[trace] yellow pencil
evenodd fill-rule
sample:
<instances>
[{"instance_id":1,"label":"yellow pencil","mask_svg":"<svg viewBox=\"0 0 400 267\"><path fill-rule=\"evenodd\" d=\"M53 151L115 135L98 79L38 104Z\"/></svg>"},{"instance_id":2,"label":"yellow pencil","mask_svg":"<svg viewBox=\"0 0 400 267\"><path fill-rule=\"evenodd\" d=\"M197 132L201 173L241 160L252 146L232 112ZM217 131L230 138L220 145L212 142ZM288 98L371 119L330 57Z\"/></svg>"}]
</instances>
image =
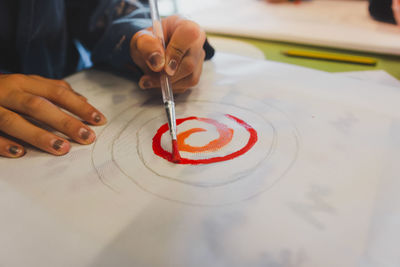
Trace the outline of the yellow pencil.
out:
<instances>
[{"instance_id":1,"label":"yellow pencil","mask_svg":"<svg viewBox=\"0 0 400 267\"><path fill-rule=\"evenodd\" d=\"M322 52L307 51L299 50L288 50L283 52L284 55L295 57L300 57L305 58L316 59L332 61L342 62L358 64L367 65L375 65L377 64L377 60L372 58L355 56L339 54L328 53Z\"/></svg>"}]
</instances>

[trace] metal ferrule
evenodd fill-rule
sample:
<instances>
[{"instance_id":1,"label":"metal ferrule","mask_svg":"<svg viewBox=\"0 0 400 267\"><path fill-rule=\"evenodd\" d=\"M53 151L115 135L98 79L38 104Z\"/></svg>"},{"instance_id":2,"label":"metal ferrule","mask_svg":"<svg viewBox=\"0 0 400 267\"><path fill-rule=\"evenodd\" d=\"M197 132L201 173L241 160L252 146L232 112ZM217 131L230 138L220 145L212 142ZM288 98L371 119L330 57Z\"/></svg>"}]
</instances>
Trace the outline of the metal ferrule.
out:
<instances>
[{"instance_id":1,"label":"metal ferrule","mask_svg":"<svg viewBox=\"0 0 400 267\"><path fill-rule=\"evenodd\" d=\"M167 116L168 122L169 127L171 136L173 140L175 140L177 139L176 134L176 123L175 110L175 106L174 102L170 101L166 101L164 104Z\"/></svg>"}]
</instances>

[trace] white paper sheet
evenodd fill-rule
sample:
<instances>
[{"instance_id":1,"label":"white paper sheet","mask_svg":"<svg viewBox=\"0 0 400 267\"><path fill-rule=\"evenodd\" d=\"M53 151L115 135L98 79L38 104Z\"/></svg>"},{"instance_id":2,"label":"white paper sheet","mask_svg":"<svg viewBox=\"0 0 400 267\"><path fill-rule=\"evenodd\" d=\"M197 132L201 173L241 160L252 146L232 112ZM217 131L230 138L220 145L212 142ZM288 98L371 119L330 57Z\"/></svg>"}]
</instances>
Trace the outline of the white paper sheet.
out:
<instances>
[{"instance_id":1,"label":"white paper sheet","mask_svg":"<svg viewBox=\"0 0 400 267\"><path fill-rule=\"evenodd\" d=\"M375 82L381 84L400 88L400 81L383 70L375 70L371 71L360 71L344 72L334 73L337 75L342 75L344 76L362 80L367 81Z\"/></svg>"},{"instance_id":2,"label":"white paper sheet","mask_svg":"<svg viewBox=\"0 0 400 267\"><path fill-rule=\"evenodd\" d=\"M177 0L179 12L198 22L207 32L273 40L284 41L330 47L387 54L400 55L400 28L392 25L375 21L371 18L368 12L368 1L338 1L334 0L318 1L305 1L300 4L269 4L264 1L250 0Z\"/></svg>"},{"instance_id":3,"label":"white paper sheet","mask_svg":"<svg viewBox=\"0 0 400 267\"><path fill-rule=\"evenodd\" d=\"M237 40L230 38L219 37L213 36L207 38L210 44L214 47L216 51L225 53L229 53L241 56L244 56L256 59L265 59L264 52L259 49L255 46L246 42Z\"/></svg>"},{"instance_id":4,"label":"white paper sheet","mask_svg":"<svg viewBox=\"0 0 400 267\"><path fill-rule=\"evenodd\" d=\"M88 146L73 145L71 152L64 157L55 157L30 149L24 159L0 159L0 266L262 266L311 266L400 266L396 245L400 239L398 227L399 209L397 192L400 125L399 89L288 65L217 53L216 59L206 63L200 85L177 98L177 117L192 116L211 117L222 121L226 113L242 118L257 131L259 140L248 153L231 161L205 166L177 166L151 154L151 140L164 116L158 92L142 92L130 81L100 71L89 71L77 74L68 79L76 90L87 96L109 119L107 126L95 127L98 137L95 144ZM233 123L237 140L233 145L241 145L248 133ZM199 143L211 137L207 133L187 142Z\"/></svg>"}]
</instances>

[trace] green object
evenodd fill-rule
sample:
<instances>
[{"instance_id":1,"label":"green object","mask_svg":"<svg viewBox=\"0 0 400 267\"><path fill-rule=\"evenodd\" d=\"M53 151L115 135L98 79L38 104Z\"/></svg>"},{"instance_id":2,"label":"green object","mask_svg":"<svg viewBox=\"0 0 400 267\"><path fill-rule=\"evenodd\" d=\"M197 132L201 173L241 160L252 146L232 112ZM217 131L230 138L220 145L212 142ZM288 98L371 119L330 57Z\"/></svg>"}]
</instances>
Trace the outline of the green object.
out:
<instances>
[{"instance_id":1,"label":"green object","mask_svg":"<svg viewBox=\"0 0 400 267\"><path fill-rule=\"evenodd\" d=\"M342 62L355 64L368 65L376 65L377 61L375 59L367 57L361 57L352 55L322 52L309 51L303 50L287 50L282 52L287 56L298 57L312 59L330 61Z\"/></svg>"},{"instance_id":2,"label":"green object","mask_svg":"<svg viewBox=\"0 0 400 267\"><path fill-rule=\"evenodd\" d=\"M209 35L213 36L225 37L246 42L251 44L263 51L265 58L269 60L287 63L311 68L324 71L331 72L362 71L369 70L384 70L393 76L400 80L400 56L388 55L338 49L290 43L256 39L218 35ZM335 53L339 53L352 56L371 57L377 60L377 64L375 66L371 65L358 65L349 63L328 61L309 59L305 58L289 57L283 54L282 52L288 50L294 50L303 50L312 52Z\"/></svg>"}]
</instances>

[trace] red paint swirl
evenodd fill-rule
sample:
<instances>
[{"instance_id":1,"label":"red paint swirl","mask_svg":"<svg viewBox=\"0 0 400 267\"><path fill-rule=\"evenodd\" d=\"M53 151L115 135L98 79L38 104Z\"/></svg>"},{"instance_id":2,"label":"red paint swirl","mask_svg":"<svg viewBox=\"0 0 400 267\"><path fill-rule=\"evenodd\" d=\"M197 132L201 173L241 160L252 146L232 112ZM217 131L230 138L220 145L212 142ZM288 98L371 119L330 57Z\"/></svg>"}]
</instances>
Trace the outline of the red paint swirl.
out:
<instances>
[{"instance_id":1,"label":"red paint swirl","mask_svg":"<svg viewBox=\"0 0 400 267\"><path fill-rule=\"evenodd\" d=\"M216 151L226 145L231 141L233 134L233 130L227 127L227 126L212 119L193 117L188 117L186 118L177 119L176 123L179 125L188 120L196 120L208 123L214 125L217 129L219 134L219 138L213 140L206 145L201 147L194 147L185 143L185 139L189 137L193 133L202 131L206 131L201 128L193 128L178 135L178 146L181 151L194 152ZM251 126L242 120L232 115L226 114L225 116L231 119L247 130L250 134L248 142L244 147L237 151L227 155L219 157L215 157L207 159L195 159L181 158L179 164L189 164L194 165L215 163L233 159L242 155L249 151L257 141L258 138L257 133ZM171 153L163 149L161 145L161 138L164 133L168 131L168 124L166 123L159 128L153 139L152 147L155 154L171 162L173 162Z\"/></svg>"}]
</instances>

